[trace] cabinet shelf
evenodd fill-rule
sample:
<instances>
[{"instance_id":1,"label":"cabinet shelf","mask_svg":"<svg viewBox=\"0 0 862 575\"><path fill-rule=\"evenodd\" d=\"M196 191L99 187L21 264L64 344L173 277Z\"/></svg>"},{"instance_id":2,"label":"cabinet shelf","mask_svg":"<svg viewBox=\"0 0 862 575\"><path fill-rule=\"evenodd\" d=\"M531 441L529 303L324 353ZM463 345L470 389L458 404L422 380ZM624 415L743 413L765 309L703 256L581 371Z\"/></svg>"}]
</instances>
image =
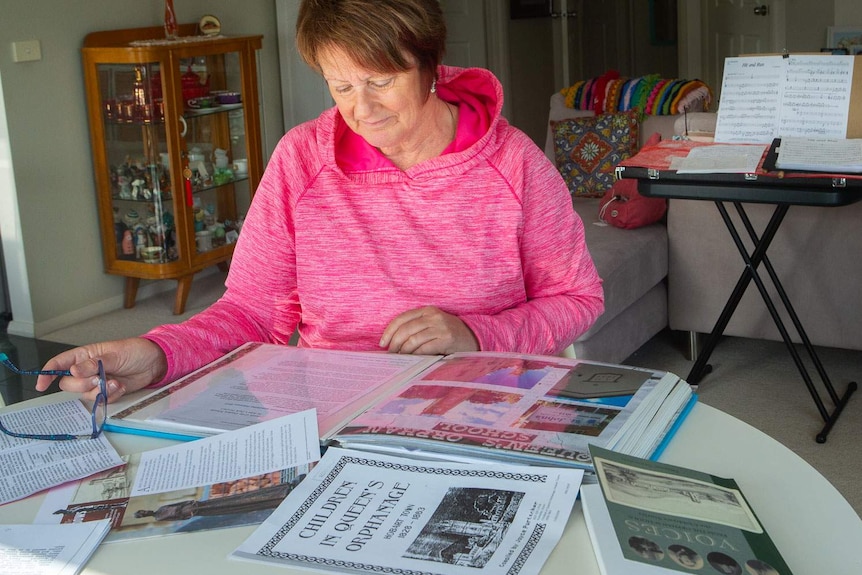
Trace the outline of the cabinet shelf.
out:
<instances>
[{"instance_id":1,"label":"cabinet shelf","mask_svg":"<svg viewBox=\"0 0 862 575\"><path fill-rule=\"evenodd\" d=\"M238 103L236 104L226 104L197 108L186 108L183 114L184 118L193 118L215 114L224 113L236 110L243 110L243 103Z\"/></svg>"},{"instance_id":2,"label":"cabinet shelf","mask_svg":"<svg viewBox=\"0 0 862 575\"><path fill-rule=\"evenodd\" d=\"M86 36L82 51L105 272L126 277L124 305L133 308L140 280L176 279L178 284L173 313L182 314L194 274L213 265L226 272L239 230L263 171L256 52L261 49L262 36L197 38L196 24L180 25L180 42L166 42L163 27L96 32ZM212 92L236 94L237 102L194 108L188 107L189 94L202 98ZM228 168L215 169L214 152L227 159ZM240 175L231 169L236 159L248 165Z\"/></svg>"}]
</instances>

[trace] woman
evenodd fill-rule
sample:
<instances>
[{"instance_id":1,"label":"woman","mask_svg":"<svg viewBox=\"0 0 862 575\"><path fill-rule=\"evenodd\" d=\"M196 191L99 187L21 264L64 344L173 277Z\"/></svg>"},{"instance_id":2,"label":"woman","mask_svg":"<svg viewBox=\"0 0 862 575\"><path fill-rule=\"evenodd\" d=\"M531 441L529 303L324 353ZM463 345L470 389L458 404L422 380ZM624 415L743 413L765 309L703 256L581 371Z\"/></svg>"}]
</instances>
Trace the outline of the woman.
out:
<instances>
[{"instance_id":1,"label":"woman","mask_svg":"<svg viewBox=\"0 0 862 575\"><path fill-rule=\"evenodd\" d=\"M95 369L95 358L102 358L109 377L109 399L146 386L166 384L250 340L286 344L296 329L301 346L429 354L479 350L556 354L587 330L603 310L602 285L583 241L583 224L573 212L564 181L538 147L501 117L502 87L489 71L440 66L445 44L445 23L437 0L303 0L297 22L297 46L305 61L322 75L337 106L287 133L274 151L248 213L233 258L224 296L208 309L181 324L161 326L138 338L88 345L62 353L46 363L46 368L70 368L74 376L62 379L63 390L88 392ZM40 377L36 389L46 390L51 378Z\"/></svg>"}]
</instances>

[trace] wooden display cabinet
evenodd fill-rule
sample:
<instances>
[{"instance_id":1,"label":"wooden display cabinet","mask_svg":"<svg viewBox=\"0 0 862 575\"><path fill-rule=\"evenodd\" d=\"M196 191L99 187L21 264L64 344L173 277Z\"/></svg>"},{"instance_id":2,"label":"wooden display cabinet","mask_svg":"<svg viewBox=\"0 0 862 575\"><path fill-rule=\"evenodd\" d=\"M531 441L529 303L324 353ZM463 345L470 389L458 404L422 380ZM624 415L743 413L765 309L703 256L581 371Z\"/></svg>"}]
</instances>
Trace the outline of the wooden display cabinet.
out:
<instances>
[{"instance_id":1,"label":"wooden display cabinet","mask_svg":"<svg viewBox=\"0 0 862 575\"><path fill-rule=\"evenodd\" d=\"M97 32L86 35L82 51L90 131L105 268L106 272L126 277L124 307L134 307L140 280L177 279L174 314L183 313L194 274L211 265L226 271L244 218L263 171L260 129L259 97L256 59L262 36L199 36L196 24L181 25L179 39L167 41L162 27Z\"/></svg>"}]
</instances>

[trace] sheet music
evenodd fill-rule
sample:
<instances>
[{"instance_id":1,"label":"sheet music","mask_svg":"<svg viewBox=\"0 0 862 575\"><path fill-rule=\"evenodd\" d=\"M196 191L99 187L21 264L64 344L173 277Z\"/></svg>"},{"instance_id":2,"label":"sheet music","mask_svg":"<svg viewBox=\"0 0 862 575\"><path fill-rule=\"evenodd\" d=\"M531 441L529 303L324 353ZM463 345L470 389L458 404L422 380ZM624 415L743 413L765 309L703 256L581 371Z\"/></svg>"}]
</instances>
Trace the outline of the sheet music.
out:
<instances>
[{"instance_id":1,"label":"sheet music","mask_svg":"<svg viewBox=\"0 0 862 575\"><path fill-rule=\"evenodd\" d=\"M781 100L784 87L785 63L781 57L765 56L761 57L742 57L726 58L715 135L715 142L728 143L770 143L775 136L778 126L778 104Z\"/></svg>"},{"instance_id":2,"label":"sheet music","mask_svg":"<svg viewBox=\"0 0 862 575\"><path fill-rule=\"evenodd\" d=\"M755 173L762 157L767 148L765 145L739 144L741 145L719 145L699 147L691 150L686 158L682 158L675 162L673 167L680 173Z\"/></svg>"},{"instance_id":3,"label":"sheet music","mask_svg":"<svg viewBox=\"0 0 862 575\"><path fill-rule=\"evenodd\" d=\"M831 56L790 56L787 61L779 123L776 137L845 138L847 133L854 56Z\"/></svg>"},{"instance_id":4,"label":"sheet music","mask_svg":"<svg viewBox=\"0 0 862 575\"><path fill-rule=\"evenodd\" d=\"M779 55L726 58L714 141L724 143L770 143L776 137L844 138L847 132L854 61L854 56L814 55L791 55L786 57Z\"/></svg>"},{"instance_id":5,"label":"sheet music","mask_svg":"<svg viewBox=\"0 0 862 575\"><path fill-rule=\"evenodd\" d=\"M857 173L862 172L862 139L821 139L799 138L783 138L778 149L778 157L776 161L776 168L785 169L815 171L831 171L839 173Z\"/></svg>"}]
</instances>

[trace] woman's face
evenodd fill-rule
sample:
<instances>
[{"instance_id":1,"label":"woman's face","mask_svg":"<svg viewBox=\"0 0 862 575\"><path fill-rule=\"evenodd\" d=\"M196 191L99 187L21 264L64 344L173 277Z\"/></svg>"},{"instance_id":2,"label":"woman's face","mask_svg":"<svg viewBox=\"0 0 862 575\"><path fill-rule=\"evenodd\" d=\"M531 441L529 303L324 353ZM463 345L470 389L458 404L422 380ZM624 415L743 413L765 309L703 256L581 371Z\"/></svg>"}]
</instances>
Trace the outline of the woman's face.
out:
<instances>
[{"instance_id":1,"label":"woman's face","mask_svg":"<svg viewBox=\"0 0 862 575\"><path fill-rule=\"evenodd\" d=\"M339 112L351 129L365 139L369 144L378 148L385 153L389 150L402 148L413 138L420 136L420 124L428 119L423 110L428 99L427 94L423 94L421 77L417 67L401 73L381 73L363 68L354 62L347 53L337 49L327 49L319 55L319 65Z\"/></svg>"}]
</instances>

